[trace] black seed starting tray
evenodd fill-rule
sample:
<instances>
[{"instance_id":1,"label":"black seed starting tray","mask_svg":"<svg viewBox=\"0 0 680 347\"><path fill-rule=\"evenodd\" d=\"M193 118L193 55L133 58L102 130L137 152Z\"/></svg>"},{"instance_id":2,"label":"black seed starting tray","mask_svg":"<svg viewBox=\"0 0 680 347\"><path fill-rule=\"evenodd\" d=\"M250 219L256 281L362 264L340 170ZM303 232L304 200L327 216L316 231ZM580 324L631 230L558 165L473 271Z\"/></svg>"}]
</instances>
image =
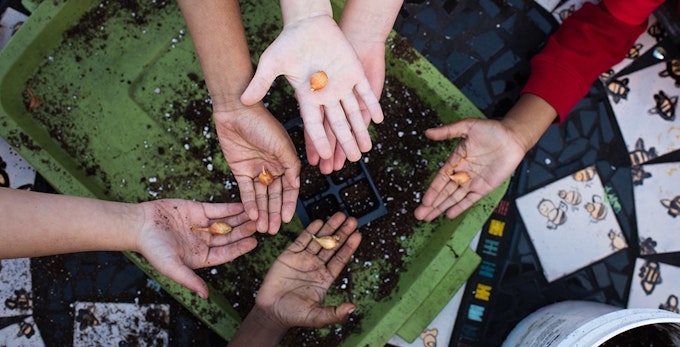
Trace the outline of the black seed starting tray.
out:
<instances>
[{"instance_id":1,"label":"black seed starting tray","mask_svg":"<svg viewBox=\"0 0 680 347\"><path fill-rule=\"evenodd\" d=\"M328 175L320 173L318 166L310 166L307 161L304 147L300 145L297 149L303 164L301 175L301 186L296 209L297 215L305 227L316 219L326 220L335 213L341 211L347 215L357 218L360 227L386 214L387 210L369 173L363 161L353 162L346 162L343 168ZM304 139L302 118L297 118L284 123L284 126L291 135L291 138L299 140Z\"/></svg>"}]
</instances>

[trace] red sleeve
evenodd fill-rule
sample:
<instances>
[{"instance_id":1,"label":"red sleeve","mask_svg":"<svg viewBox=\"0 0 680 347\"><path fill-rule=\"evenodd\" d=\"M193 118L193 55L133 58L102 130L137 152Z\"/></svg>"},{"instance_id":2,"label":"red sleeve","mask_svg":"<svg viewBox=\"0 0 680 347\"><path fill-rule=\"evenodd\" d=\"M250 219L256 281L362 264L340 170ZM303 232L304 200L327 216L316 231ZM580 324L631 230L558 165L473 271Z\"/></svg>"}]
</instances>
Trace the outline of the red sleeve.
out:
<instances>
[{"instance_id":1,"label":"red sleeve","mask_svg":"<svg viewBox=\"0 0 680 347\"><path fill-rule=\"evenodd\" d=\"M664 0L605 0L599 5L585 3L583 7L569 16L549 39L544 49L531 60L531 75L522 92L538 95L554 107L558 113L560 122L564 121L565 117L577 102L586 95L592 84L600 74L622 60L638 38L646 28L648 18L655 8L662 4Z\"/></svg>"}]
</instances>

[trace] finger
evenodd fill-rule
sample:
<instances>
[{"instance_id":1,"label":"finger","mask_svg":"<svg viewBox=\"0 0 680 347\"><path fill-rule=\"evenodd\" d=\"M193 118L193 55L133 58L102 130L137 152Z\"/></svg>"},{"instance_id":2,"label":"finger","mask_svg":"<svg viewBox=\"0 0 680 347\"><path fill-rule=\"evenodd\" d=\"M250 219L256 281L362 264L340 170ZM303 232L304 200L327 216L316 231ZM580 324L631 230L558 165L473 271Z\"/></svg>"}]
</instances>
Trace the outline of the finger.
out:
<instances>
[{"instance_id":1,"label":"finger","mask_svg":"<svg viewBox=\"0 0 680 347\"><path fill-rule=\"evenodd\" d=\"M333 133L340 144L344 152L348 159L353 162L357 161L362 157L356 141L351 131L343 110L339 104L329 105L325 106L325 113Z\"/></svg>"},{"instance_id":2,"label":"finger","mask_svg":"<svg viewBox=\"0 0 680 347\"><path fill-rule=\"evenodd\" d=\"M237 241L251 236L257 232L256 226L256 222L248 220L246 223L233 228L231 232L225 235L213 235L209 240L208 246L212 247L218 247L226 245Z\"/></svg>"},{"instance_id":3,"label":"finger","mask_svg":"<svg viewBox=\"0 0 680 347\"><path fill-rule=\"evenodd\" d=\"M332 324L336 324L344 322L355 309L356 305L349 303L344 303L338 306L319 307L312 309L309 316L310 320L309 319L310 326L320 328Z\"/></svg>"},{"instance_id":4,"label":"finger","mask_svg":"<svg viewBox=\"0 0 680 347\"><path fill-rule=\"evenodd\" d=\"M242 203L201 203L206 217L209 219L216 219L239 215L240 214L245 211Z\"/></svg>"},{"instance_id":5,"label":"finger","mask_svg":"<svg viewBox=\"0 0 680 347\"><path fill-rule=\"evenodd\" d=\"M253 105L262 100L271 86L275 79L280 74L275 69L275 64L268 63L275 60L269 59L269 55L268 50L265 50L261 56L255 73L253 77L240 98L241 103L248 106Z\"/></svg>"},{"instance_id":6,"label":"finger","mask_svg":"<svg viewBox=\"0 0 680 347\"><path fill-rule=\"evenodd\" d=\"M296 211L297 200L299 193L299 175L297 181L297 186L293 186L287 181L283 181L283 193L281 213L282 222L287 223L291 221Z\"/></svg>"},{"instance_id":7,"label":"finger","mask_svg":"<svg viewBox=\"0 0 680 347\"><path fill-rule=\"evenodd\" d=\"M209 254L203 267L215 266L229 262L253 250L257 245L257 240L253 237L248 237L223 246L210 248Z\"/></svg>"},{"instance_id":8,"label":"finger","mask_svg":"<svg viewBox=\"0 0 680 347\"><path fill-rule=\"evenodd\" d=\"M355 88L361 99L364 103L374 123L379 124L384 120L384 117L381 106L378 99L375 94L371 88L368 80L364 78Z\"/></svg>"},{"instance_id":9,"label":"finger","mask_svg":"<svg viewBox=\"0 0 680 347\"><path fill-rule=\"evenodd\" d=\"M460 137L466 137L469 129L470 128L469 121L463 119L462 121L446 124L436 128L431 128L426 130L425 133L426 137L433 140L445 140Z\"/></svg>"},{"instance_id":10,"label":"finger","mask_svg":"<svg viewBox=\"0 0 680 347\"><path fill-rule=\"evenodd\" d=\"M423 197L422 204L430 206L435 205L437 201L441 201L441 195L447 196L451 194L453 191L450 186L448 191L444 192L445 187L453 183L448 175L452 170L461 171L465 171L465 162L461 162L462 158L455 150L449 157L440 170L438 171L428 189Z\"/></svg>"},{"instance_id":11,"label":"finger","mask_svg":"<svg viewBox=\"0 0 680 347\"><path fill-rule=\"evenodd\" d=\"M323 221L318 219L311 222L300 234L296 239L292 245L288 247L289 251L297 253L307 249L309 253L316 254L320 246L315 242L311 242L313 239L312 235L316 235L323 225ZM312 250L308 250L311 246Z\"/></svg>"},{"instance_id":12,"label":"finger","mask_svg":"<svg viewBox=\"0 0 680 347\"><path fill-rule=\"evenodd\" d=\"M327 267L333 278L337 278L337 277L342 271L344 269L361 242L362 237L361 233L356 232L352 232L349 236L346 241L342 246L327 263Z\"/></svg>"},{"instance_id":13,"label":"finger","mask_svg":"<svg viewBox=\"0 0 680 347\"><path fill-rule=\"evenodd\" d=\"M268 215L269 201L267 191L267 186L258 182L259 183L254 183L256 200L257 207L258 211L257 226L257 230L262 233L267 232L268 228Z\"/></svg>"},{"instance_id":14,"label":"finger","mask_svg":"<svg viewBox=\"0 0 680 347\"><path fill-rule=\"evenodd\" d=\"M432 205L437 206L443 203L444 200L449 199L459 188L460 190L460 186L449 180L449 181L443 188L439 193Z\"/></svg>"},{"instance_id":15,"label":"finger","mask_svg":"<svg viewBox=\"0 0 680 347\"><path fill-rule=\"evenodd\" d=\"M308 135L318 154L323 159L327 159L332 156L331 147L322 123L321 118L322 118L320 106L311 104L299 103L301 116L303 118L305 130Z\"/></svg>"},{"instance_id":16,"label":"finger","mask_svg":"<svg viewBox=\"0 0 680 347\"><path fill-rule=\"evenodd\" d=\"M304 136L304 140L306 156L307 161L311 166L315 166L320 164L321 159L315 147L312 142L311 138L308 133L305 127L303 132Z\"/></svg>"},{"instance_id":17,"label":"finger","mask_svg":"<svg viewBox=\"0 0 680 347\"><path fill-rule=\"evenodd\" d=\"M364 153L370 151L372 146L371 139L366 126L364 122L362 114L354 93L349 93L349 95L341 100L342 107L350 124L351 128L360 151Z\"/></svg>"},{"instance_id":18,"label":"finger","mask_svg":"<svg viewBox=\"0 0 680 347\"><path fill-rule=\"evenodd\" d=\"M200 297L204 299L208 299L208 289L206 283L191 269L178 258L174 258L169 261L161 264L152 264L161 274L169 278L195 293Z\"/></svg>"},{"instance_id":19,"label":"finger","mask_svg":"<svg viewBox=\"0 0 680 347\"><path fill-rule=\"evenodd\" d=\"M258 208L257 204L256 199L255 187L253 178L247 176L239 175L235 177L239 187L240 195L243 206L248 215L251 220L256 221L258 218Z\"/></svg>"},{"instance_id":20,"label":"finger","mask_svg":"<svg viewBox=\"0 0 680 347\"><path fill-rule=\"evenodd\" d=\"M333 170L338 171L342 169L345 163L346 158L345 154L338 145L336 148L334 157L333 158Z\"/></svg>"},{"instance_id":21,"label":"finger","mask_svg":"<svg viewBox=\"0 0 680 347\"><path fill-rule=\"evenodd\" d=\"M334 235L338 237L338 244L335 248L331 249L323 250L319 253L319 258L326 264L341 248L341 247L352 233L356 231L357 223L356 218L350 217L345 219L341 226L335 231ZM345 214L338 212L335 214L340 214L343 218Z\"/></svg>"},{"instance_id":22,"label":"finger","mask_svg":"<svg viewBox=\"0 0 680 347\"><path fill-rule=\"evenodd\" d=\"M435 201L441 192L444 188L450 181L450 179L446 173L445 168L441 168L436 174L427 190L424 195L422 199L422 205L427 206L433 206Z\"/></svg>"},{"instance_id":23,"label":"finger","mask_svg":"<svg viewBox=\"0 0 680 347\"><path fill-rule=\"evenodd\" d=\"M481 199L484 196L482 195L470 192L461 200L456 204L450 208L446 212L446 216L451 219L455 218L470 207L475 203Z\"/></svg>"},{"instance_id":24,"label":"finger","mask_svg":"<svg viewBox=\"0 0 680 347\"><path fill-rule=\"evenodd\" d=\"M435 205L433 210L424 218L425 221L430 222L436 218L449 208L453 206L459 201L463 199L467 193L467 192L462 189L457 189L452 195L449 199L444 200L441 204Z\"/></svg>"},{"instance_id":25,"label":"finger","mask_svg":"<svg viewBox=\"0 0 680 347\"><path fill-rule=\"evenodd\" d=\"M278 177L267 187L267 191L269 199L268 209L269 211L269 221L268 234L275 235L278 231L281 224L282 193L282 185L283 177Z\"/></svg>"}]
</instances>

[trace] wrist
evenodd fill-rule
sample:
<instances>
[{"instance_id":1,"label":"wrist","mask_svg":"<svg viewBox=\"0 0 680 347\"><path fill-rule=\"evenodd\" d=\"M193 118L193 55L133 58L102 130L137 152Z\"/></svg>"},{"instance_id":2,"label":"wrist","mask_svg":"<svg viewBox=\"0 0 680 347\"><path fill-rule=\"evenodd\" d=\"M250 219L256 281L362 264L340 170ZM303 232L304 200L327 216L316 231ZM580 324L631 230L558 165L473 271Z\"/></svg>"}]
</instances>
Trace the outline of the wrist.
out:
<instances>
[{"instance_id":1,"label":"wrist","mask_svg":"<svg viewBox=\"0 0 680 347\"><path fill-rule=\"evenodd\" d=\"M333 18L332 6L329 0L281 0L280 2L283 22L284 26L286 26L298 22L315 17L326 16Z\"/></svg>"},{"instance_id":2,"label":"wrist","mask_svg":"<svg viewBox=\"0 0 680 347\"><path fill-rule=\"evenodd\" d=\"M525 93L501 121L518 143L523 149L526 154L540 139L549 126L554 122L557 116L556 110L546 101L535 94Z\"/></svg>"},{"instance_id":3,"label":"wrist","mask_svg":"<svg viewBox=\"0 0 680 347\"><path fill-rule=\"evenodd\" d=\"M276 346L283 337L289 328L280 322L275 320L271 312L265 310L256 304L248 314L231 340L229 346L240 346L244 345L261 346Z\"/></svg>"}]
</instances>

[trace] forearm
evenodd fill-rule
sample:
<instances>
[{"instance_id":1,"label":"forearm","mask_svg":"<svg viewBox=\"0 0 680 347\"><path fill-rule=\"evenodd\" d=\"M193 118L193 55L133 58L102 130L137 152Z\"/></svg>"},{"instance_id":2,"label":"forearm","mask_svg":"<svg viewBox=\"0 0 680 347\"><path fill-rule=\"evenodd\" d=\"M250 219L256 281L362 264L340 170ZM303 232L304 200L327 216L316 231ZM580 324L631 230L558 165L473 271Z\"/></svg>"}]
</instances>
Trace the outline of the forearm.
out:
<instances>
[{"instance_id":1,"label":"forearm","mask_svg":"<svg viewBox=\"0 0 680 347\"><path fill-rule=\"evenodd\" d=\"M501 122L508 128L523 148L525 153L529 151L539 140L551 124L556 120L557 112L549 103L540 97L530 93L526 93L521 95L519 100L504 117Z\"/></svg>"},{"instance_id":2,"label":"forearm","mask_svg":"<svg viewBox=\"0 0 680 347\"><path fill-rule=\"evenodd\" d=\"M253 75L253 67L237 0L178 0L181 10L190 33L200 62L213 105L213 112L223 111L229 112L243 107L239 99Z\"/></svg>"},{"instance_id":3,"label":"forearm","mask_svg":"<svg viewBox=\"0 0 680 347\"><path fill-rule=\"evenodd\" d=\"M229 346L259 346L263 347L272 346L277 346L279 342L288 330L287 328L282 326L273 320L270 313L265 312L256 304L246 317L235 334L229 342Z\"/></svg>"},{"instance_id":4,"label":"forearm","mask_svg":"<svg viewBox=\"0 0 680 347\"><path fill-rule=\"evenodd\" d=\"M0 258L34 257L83 251L120 250L136 250L136 232L143 226L143 210L137 205L61 195L32 192L5 188L0 188L0 236L3 240L0 244Z\"/></svg>"},{"instance_id":5,"label":"forearm","mask_svg":"<svg viewBox=\"0 0 680 347\"><path fill-rule=\"evenodd\" d=\"M376 1L354 0L348 0L345 5L340 21L340 26L348 38L353 42L379 43L384 44L393 27L395 21L399 11L403 3L403 0L386 0Z\"/></svg>"}]
</instances>

